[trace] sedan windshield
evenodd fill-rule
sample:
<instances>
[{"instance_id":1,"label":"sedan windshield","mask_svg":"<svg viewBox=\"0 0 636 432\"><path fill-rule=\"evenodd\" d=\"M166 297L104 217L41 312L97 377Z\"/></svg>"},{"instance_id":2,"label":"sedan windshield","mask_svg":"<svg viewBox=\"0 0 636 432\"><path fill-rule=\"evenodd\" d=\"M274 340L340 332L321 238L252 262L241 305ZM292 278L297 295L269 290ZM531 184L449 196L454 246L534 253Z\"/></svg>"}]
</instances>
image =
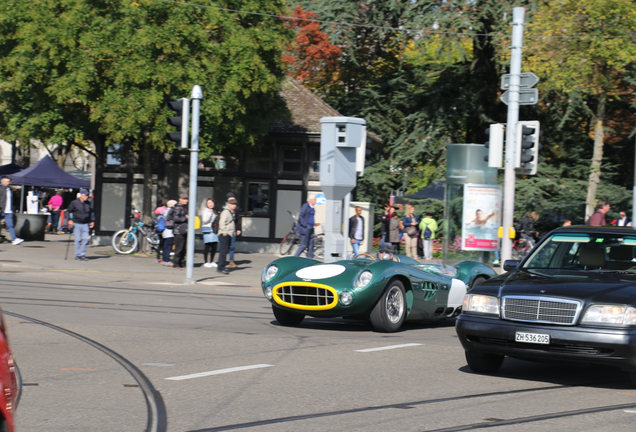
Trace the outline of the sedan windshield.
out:
<instances>
[{"instance_id":1,"label":"sedan windshield","mask_svg":"<svg viewBox=\"0 0 636 432\"><path fill-rule=\"evenodd\" d=\"M583 270L612 271L631 271L636 272L636 236L627 236L619 234L573 233L555 233L546 241L541 243L532 253L528 260L524 263L523 268L532 269L560 269Z\"/></svg>"}]
</instances>

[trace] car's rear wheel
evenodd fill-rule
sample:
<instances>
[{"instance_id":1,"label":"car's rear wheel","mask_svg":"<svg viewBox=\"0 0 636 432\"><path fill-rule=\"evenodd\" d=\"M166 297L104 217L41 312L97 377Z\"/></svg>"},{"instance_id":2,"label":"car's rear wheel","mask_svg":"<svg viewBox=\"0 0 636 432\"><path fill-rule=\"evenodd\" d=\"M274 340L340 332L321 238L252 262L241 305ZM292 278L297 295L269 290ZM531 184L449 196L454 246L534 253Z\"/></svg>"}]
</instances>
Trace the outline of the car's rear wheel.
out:
<instances>
[{"instance_id":1,"label":"car's rear wheel","mask_svg":"<svg viewBox=\"0 0 636 432\"><path fill-rule=\"evenodd\" d=\"M272 305L273 312L276 319L279 323L285 326L296 326L300 324L303 320L305 316L304 314L300 313L293 312L282 309Z\"/></svg>"},{"instance_id":2,"label":"car's rear wheel","mask_svg":"<svg viewBox=\"0 0 636 432\"><path fill-rule=\"evenodd\" d=\"M394 332L399 330L405 320L406 314L406 299L404 286L401 281L397 279L390 281L380 299L371 312L370 317L373 326L376 331L383 332Z\"/></svg>"},{"instance_id":3,"label":"car's rear wheel","mask_svg":"<svg viewBox=\"0 0 636 432\"><path fill-rule=\"evenodd\" d=\"M465 351L465 357L471 370L478 373L494 373L498 371L502 364L504 359L504 355L492 354L486 354L476 353L469 351Z\"/></svg>"},{"instance_id":4,"label":"car's rear wheel","mask_svg":"<svg viewBox=\"0 0 636 432\"><path fill-rule=\"evenodd\" d=\"M471 288L472 288L479 285L487 280L487 278L480 276L475 278L471 286Z\"/></svg>"}]
</instances>

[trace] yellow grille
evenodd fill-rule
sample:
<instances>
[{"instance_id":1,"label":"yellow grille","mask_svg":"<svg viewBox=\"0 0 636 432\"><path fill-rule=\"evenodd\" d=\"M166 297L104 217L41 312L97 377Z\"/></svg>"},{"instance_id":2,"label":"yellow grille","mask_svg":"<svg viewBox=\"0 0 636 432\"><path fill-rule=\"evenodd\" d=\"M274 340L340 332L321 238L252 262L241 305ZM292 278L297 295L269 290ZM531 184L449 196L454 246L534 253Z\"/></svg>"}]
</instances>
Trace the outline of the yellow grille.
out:
<instances>
[{"instance_id":1,"label":"yellow grille","mask_svg":"<svg viewBox=\"0 0 636 432\"><path fill-rule=\"evenodd\" d=\"M329 286L325 285L307 282L289 282L276 285L273 289L273 297L276 303L291 308L302 310L326 310L334 308L337 304L338 300L338 295L335 289Z\"/></svg>"}]
</instances>

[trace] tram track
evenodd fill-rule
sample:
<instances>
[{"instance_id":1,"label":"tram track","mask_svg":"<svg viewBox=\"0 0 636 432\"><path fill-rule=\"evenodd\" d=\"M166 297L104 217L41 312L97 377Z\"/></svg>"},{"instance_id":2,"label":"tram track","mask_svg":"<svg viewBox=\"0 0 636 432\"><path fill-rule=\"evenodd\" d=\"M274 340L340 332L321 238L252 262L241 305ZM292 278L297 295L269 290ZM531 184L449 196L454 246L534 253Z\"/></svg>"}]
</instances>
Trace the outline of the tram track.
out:
<instances>
[{"instance_id":1,"label":"tram track","mask_svg":"<svg viewBox=\"0 0 636 432\"><path fill-rule=\"evenodd\" d=\"M145 432L167 432L167 413L163 398L143 372L139 369L131 362L116 352L105 346L93 340L79 334L47 322L4 310L3 314L34 323L65 334L81 341L97 349L110 357L122 366L133 378L137 383L143 394L146 402L147 410L147 420Z\"/></svg>"}]
</instances>

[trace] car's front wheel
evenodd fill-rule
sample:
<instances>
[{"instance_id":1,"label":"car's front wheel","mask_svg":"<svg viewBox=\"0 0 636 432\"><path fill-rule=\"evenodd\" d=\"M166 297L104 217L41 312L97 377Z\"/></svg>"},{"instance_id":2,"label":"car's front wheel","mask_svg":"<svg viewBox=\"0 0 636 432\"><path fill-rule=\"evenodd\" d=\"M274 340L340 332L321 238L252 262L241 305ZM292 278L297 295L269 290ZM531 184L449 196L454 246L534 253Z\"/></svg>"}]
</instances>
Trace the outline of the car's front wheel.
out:
<instances>
[{"instance_id":1,"label":"car's front wheel","mask_svg":"<svg viewBox=\"0 0 636 432\"><path fill-rule=\"evenodd\" d=\"M502 364L504 359L504 355L492 354L486 354L476 353L469 351L465 351L465 357L470 368L472 370L477 373L494 373L498 371Z\"/></svg>"},{"instance_id":2,"label":"car's front wheel","mask_svg":"<svg viewBox=\"0 0 636 432\"><path fill-rule=\"evenodd\" d=\"M276 319L281 325L288 326L296 326L300 324L303 320L305 316L304 314L288 311L277 307L272 305L273 312Z\"/></svg>"},{"instance_id":3,"label":"car's front wheel","mask_svg":"<svg viewBox=\"0 0 636 432\"><path fill-rule=\"evenodd\" d=\"M394 332L399 330L405 320L406 314L406 299L404 286L400 280L392 280L387 287L380 299L371 312L370 317L373 326L376 331L383 332Z\"/></svg>"}]
</instances>

